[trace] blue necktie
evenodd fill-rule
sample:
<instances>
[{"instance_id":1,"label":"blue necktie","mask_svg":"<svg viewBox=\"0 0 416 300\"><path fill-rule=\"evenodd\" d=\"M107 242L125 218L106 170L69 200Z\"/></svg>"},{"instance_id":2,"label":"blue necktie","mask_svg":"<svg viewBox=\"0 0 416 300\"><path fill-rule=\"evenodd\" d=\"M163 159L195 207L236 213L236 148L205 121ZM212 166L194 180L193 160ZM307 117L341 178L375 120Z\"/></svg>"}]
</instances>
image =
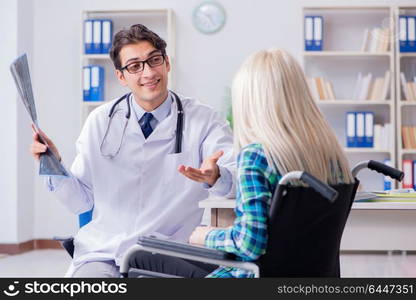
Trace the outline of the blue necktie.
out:
<instances>
[{"instance_id":1,"label":"blue necktie","mask_svg":"<svg viewBox=\"0 0 416 300\"><path fill-rule=\"evenodd\" d=\"M146 112L141 119L141 122L139 122L140 125L145 138L146 139L151 134L153 130L150 124L151 119L152 121L153 115L150 113L148 113Z\"/></svg>"}]
</instances>

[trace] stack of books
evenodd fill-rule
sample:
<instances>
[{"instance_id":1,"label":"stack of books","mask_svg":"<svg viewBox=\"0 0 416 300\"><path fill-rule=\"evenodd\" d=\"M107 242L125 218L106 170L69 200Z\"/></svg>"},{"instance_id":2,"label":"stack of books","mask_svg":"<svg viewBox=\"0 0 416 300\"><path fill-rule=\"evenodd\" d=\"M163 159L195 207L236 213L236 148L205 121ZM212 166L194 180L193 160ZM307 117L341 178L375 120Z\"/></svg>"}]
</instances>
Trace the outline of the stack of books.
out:
<instances>
[{"instance_id":1,"label":"stack of books","mask_svg":"<svg viewBox=\"0 0 416 300\"><path fill-rule=\"evenodd\" d=\"M381 53L389 51L390 47L390 28L375 28L373 29L366 29L364 34L363 43L362 41L361 51L365 52L376 53Z\"/></svg>"},{"instance_id":2,"label":"stack of books","mask_svg":"<svg viewBox=\"0 0 416 300\"><path fill-rule=\"evenodd\" d=\"M416 149L416 127L412 126L402 126L401 130L402 132L402 145L403 149Z\"/></svg>"},{"instance_id":3,"label":"stack of books","mask_svg":"<svg viewBox=\"0 0 416 300\"><path fill-rule=\"evenodd\" d=\"M374 149L383 150L391 149L390 148L390 147L391 125L388 123L383 124L375 124L374 127Z\"/></svg>"},{"instance_id":4,"label":"stack of books","mask_svg":"<svg viewBox=\"0 0 416 300\"><path fill-rule=\"evenodd\" d=\"M324 79L324 78L320 77L317 77L313 78L307 78L307 82L309 86L312 96L315 100L334 100L336 99L331 82Z\"/></svg>"},{"instance_id":5,"label":"stack of books","mask_svg":"<svg viewBox=\"0 0 416 300\"><path fill-rule=\"evenodd\" d=\"M406 79L404 74L403 71L400 75L401 80L401 84L403 92L403 97L404 95L403 101L416 101L416 76L414 77L414 81L412 82L406 82Z\"/></svg>"},{"instance_id":6,"label":"stack of books","mask_svg":"<svg viewBox=\"0 0 416 300\"><path fill-rule=\"evenodd\" d=\"M386 71L384 77L376 78L373 82L373 76L371 72L364 76L360 71L357 78L355 87L353 93L352 99L361 100L369 100L371 101L386 100L389 92L390 82L390 71Z\"/></svg>"}]
</instances>

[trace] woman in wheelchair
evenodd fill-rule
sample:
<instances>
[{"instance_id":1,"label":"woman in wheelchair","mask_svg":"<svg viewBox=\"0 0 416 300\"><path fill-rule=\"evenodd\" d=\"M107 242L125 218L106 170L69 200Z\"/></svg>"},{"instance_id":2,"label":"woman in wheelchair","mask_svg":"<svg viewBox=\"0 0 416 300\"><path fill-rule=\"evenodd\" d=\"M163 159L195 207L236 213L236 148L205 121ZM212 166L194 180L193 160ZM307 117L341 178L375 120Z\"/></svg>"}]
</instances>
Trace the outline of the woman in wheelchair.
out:
<instances>
[{"instance_id":1,"label":"woman in wheelchair","mask_svg":"<svg viewBox=\"0 0 416 300\"><path fill-rule=\"evenodd\" d=\"M237 160L238 169L237 173L236 218L233 226L227 228L197 227L190 237L190 243L225 251L236 255L243 261L254 261L266 252L268 235L267 220L272 195L282 175L295 170L302 170L306 171L325 183L333 185L341 183L354 183L347 160L337 139L312 97L300 66L292 56L283 50L263 50L251 55L243 64L234 79L232 89L232 100L234 127L234 140L235 148L239 153ZM222 267L170 257L139 252L134 258L132 267L186 277L252 277L250 273L241 269ZM291 182L296 186L301 182Z\"/></svg>"}]
</instances>

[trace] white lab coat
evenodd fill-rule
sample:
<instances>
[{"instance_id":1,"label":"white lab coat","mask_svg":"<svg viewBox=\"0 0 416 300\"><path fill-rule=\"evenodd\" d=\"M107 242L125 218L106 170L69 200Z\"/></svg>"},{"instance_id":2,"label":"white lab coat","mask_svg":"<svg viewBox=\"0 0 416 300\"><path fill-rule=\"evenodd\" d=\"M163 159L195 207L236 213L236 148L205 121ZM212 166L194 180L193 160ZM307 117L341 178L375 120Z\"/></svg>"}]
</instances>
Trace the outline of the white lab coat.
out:
<instances>
[{"instance_id":1,"label":"white lab coat","mask_svg":"<svg viewBox=\"0 0 416 300\"><path fill-rule=\"evenodd\" d=\"M219 195L233 197L234 185L229 189L224 181L228 177L234 184L235 174L235 161L232 149L232 133L227 123L208 106L191 99L181 97L184 113L184 124L182 153L174 154L177 113L176 102L172 101L171 114L158 125L149 137L145 140L133 111L129 120L119 154L113 159L104 158L100 152L100 146L109 121L108 113L115 100L96 108L88 117L77 142L77 154L71 169L71 177L61 180L54 191L68 209L77 215L94 207L92 221L80 229L74 239L75 249L74 258L66 276L71 276L78 267L89 261L115 260L118 265L124 252L136 242L138 235L155 234L181 241L187 241L194 228L200 224L203 212L198 206L198 202L208 197L209 192L202 184L190 180L177 171L178 165L183 164L199 168L202 160L218 150L224 150L225 154L218 162L222 176L210 190ZM103 150L115 151L120 142L120 137L125 121L127 102L123 101L117 108Z\"/></svg>"}]
</instances>

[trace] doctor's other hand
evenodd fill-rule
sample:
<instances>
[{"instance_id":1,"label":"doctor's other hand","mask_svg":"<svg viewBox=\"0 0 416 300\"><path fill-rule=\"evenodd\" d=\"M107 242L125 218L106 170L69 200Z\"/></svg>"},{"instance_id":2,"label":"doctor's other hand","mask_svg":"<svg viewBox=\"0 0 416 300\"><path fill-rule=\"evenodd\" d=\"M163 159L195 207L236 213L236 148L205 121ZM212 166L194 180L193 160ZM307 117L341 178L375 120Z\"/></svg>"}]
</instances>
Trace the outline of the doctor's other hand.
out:
<instances>
[{"instance_id":1,"label":"doctor's other hand","mask_svg":"<svg viewBox=\"0 0 416 300\"><path fill-rule=\"evenodd\" d=\"M33 157L34 157L38 162L40 158L40 154L45 153L48 147L54 154L58 159L60 161L61 161L61 157L55 145L54 144L47 136L43 131L40 131L40 133L37 133L33 125L32 124L33 134L33 141L30 147L30 151ZM42 139L46 142L48 146L47 146L40 141L40 139L39 135L41 135Z\"/></svg>"},{"instance_id":2,"label":"doctor's other hand","mask_svg":"<svg viewBox=\"0 0 416 300\"><path fill-rule=\"evenodd\" d=\"M208 185L213 186L216 182L220 175L219 166L218 168L217 162L224 153L222 150L216 152L212 155L204 160L199 169L188 166L181 165L178 167L178 171L185 176L194 181L207 183Z\"/></svg>"},{"instance_id":3,"label":"doctor's other hand","mask_svg":"<svg viewBox=\"0 0 416 300\"><path fill-rule=\"evenodd\" d=\"M198 245L204 245L206 236L211 230L215 229L215 227L207 226L197 226L191 235L189 239L189 243L191 244Z\"/></svg>"}]
</instances>

